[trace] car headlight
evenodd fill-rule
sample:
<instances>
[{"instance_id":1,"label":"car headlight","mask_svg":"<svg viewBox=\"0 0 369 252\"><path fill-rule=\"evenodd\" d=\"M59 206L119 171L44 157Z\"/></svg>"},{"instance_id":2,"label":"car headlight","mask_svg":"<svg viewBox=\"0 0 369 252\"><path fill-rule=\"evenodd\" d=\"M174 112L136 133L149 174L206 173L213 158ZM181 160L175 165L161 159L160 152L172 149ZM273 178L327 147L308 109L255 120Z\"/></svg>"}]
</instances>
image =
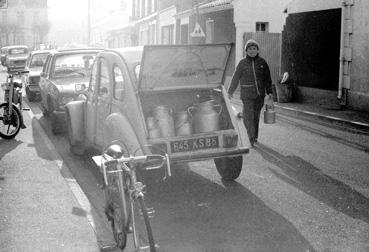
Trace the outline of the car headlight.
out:
<instances>
[{"instance_id":1,"label":"car headlight","mask_svg":"<svg viewBox=\"0 0 369 252\"><path fill-rule=\"evenodd\" d=\"M83 92L87 88L85 84L76 84L75 87L76 92Z\"/></svg>"},{"instance_id":2,"label":"car headlight","mask_svg":"<svg viewBox=\"0 0 369 252\"><path fill-rule=\"evenodd\" d=\"M72 101L74 101L74 97L69 96L67 97L63 96L59 101L60 101L60 105L64 105Z\"/></svg>"}]
</instances>

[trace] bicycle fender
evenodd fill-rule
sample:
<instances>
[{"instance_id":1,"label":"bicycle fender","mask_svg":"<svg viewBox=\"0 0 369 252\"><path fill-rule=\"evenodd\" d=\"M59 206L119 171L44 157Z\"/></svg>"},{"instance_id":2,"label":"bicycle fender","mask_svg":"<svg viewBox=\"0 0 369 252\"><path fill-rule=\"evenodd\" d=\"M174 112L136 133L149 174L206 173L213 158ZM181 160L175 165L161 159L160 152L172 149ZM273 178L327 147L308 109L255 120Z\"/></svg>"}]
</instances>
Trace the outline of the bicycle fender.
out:
<instances>
[{"instance_id":1,"label":"bicycle fender","mask_svg":"<svg viewBox=\"0 0 369 252\"><path fill-rule=\"evenodd\" d=\"M148 148L141 145L134 129L128 120L124 115L117 113L113 113L107 117L104 123L104 133L103 131L104 146L106 146L115 140L119 140L123 142L127 147L131 155L143 155L144 153L148 153Z\"/></svg>"}]
</instances>

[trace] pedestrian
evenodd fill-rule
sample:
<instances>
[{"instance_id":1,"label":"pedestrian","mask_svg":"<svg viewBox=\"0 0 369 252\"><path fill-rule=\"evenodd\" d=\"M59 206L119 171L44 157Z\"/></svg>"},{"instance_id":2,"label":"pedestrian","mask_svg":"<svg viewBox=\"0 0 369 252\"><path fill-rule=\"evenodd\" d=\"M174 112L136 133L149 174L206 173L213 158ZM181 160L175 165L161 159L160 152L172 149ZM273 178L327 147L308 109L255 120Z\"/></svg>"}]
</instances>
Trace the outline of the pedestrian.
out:
<instances>
[{"instance_id":1,"label":"pedestrian","mask_svg":"<svg viewBox=\"0 0 369 252\"><path fill-rule=\"evenodd\" d=\"M268 100L272 100L272 84L269 67L265 59L259 56L259 46L257 41L251 39L246 42L245 47L246 56L239 62L233 75L228 91L229 98L232 98L235 91L240 84L240 98L243 104L243 116L244 124L247 130L250 142L253 147L258 138L260 113L264 103L265 94Z\"/></svg>"}]
</instances>

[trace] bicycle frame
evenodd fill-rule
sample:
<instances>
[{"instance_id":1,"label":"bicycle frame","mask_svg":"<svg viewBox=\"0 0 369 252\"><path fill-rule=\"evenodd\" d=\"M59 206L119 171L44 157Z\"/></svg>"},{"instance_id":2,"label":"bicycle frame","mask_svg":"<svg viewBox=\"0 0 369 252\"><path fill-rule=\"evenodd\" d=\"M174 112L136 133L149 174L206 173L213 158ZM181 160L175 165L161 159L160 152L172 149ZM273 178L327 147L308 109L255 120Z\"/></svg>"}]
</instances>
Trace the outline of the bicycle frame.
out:
<instances>
[{"instance_id":1,"label":"bicycle frame","mask_svg":"<svg viewBox=\"0 0 369 252\"><path fill-rule=\"evenodd\" d=\"M157 246L152 235L152 230L148 220L150 212L147 209L144 203L144 191L145 185L141 182L137 181L136 171L139 166L139 163L148 164L147 162L152 160L160 163L153 164L141 168L147 170L162 169L166 161L167 165L164 178L171 176L171 172L169 158L167 154L161 155L135 156L115 158L115 159L110 156L103 153L103 155L93 157L94 162L99 165L103 174L104 184L108 191L110 186L115 187L114 184L119 187L119 196L122 206L122 217L118 217L123 225L124 232L133 233L133 241L136 251L140 251L150 249L150 251L154 251ZM143 208L145 223L148 234L149 244L141 244L138 234L140 229L137 225L137 207L141 210ZM110 182L112 181L109 176L118 176L116 182Z\"/></svg>"}]
</instances>

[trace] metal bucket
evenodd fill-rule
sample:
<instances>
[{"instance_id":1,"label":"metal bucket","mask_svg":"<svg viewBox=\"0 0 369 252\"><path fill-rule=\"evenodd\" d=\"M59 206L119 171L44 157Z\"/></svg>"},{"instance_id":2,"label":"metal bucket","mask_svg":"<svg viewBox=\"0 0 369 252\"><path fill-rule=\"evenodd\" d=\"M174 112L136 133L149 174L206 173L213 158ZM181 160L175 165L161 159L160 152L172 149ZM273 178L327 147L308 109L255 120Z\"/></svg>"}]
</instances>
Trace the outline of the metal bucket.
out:
<instances>
[{"instance_id":1,"label":"metal bucket","mask_svg":"<svg viewBox=\"0 0 369 252\"><path fill-rule=\"evenodd\" d=\"M175 118L174 122L175 128L175 134L178 136L191 135L192 133L192 125L189 116L188 111L180 111L175 114Z\"/></svg>"},{"instance_id":2,"label":"metal bucket","mask_svg":"<svg viewBox=\"0 0 369 252\"><path fill-rule=\"evenodd\" d=\"M166 106L161 105L156 107L155 107L153 111L154 118L156 119L158 123L158 127L160 130L160 136L163 137L170 137L175 135L174 122L172 115L172 110Z\"/></svg>"},{"instance_id":3,"label":"metal bucket","mask_svg":"<svg viewBox=\"0 0 369 252\"><path fill-rule=\"evenodd\" d=\"M264 123L267 124L274 124L276 121L276 112L274 110L274 106L266 105L265 104L264 119Z\"/></svg>"}]
</instances>

